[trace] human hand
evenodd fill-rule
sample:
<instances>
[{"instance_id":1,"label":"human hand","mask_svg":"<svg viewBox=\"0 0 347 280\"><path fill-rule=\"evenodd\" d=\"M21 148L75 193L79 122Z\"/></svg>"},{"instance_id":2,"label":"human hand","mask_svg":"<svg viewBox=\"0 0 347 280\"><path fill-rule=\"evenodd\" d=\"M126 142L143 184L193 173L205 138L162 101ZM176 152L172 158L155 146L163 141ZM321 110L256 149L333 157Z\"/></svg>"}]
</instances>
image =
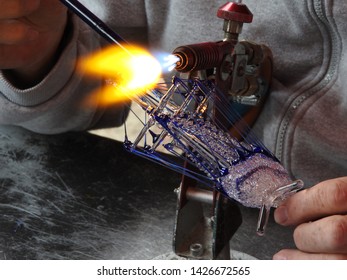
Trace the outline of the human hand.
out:
<instances>
[{"instance_id":1,"label":"human hand","mask_svg":"<svg viewBox=\"0 0 347 280\"><path fill-rule=\"evenodd\" d=\"M0 0L0 69L6 70L10 79L24 86L36 83L49 71L56 59L56 54L60 43L62 39L67 21L67 12L65 7L57 0Z\"/></svg>"},{"instance_id":2,"label":"human hand","mask_svg":"<svg viewBox=\"0 0 347 280\"><path fill-rule=\"evenodd\" d=\"M284 249L274 255L273 259L347 259L347 177L344 177L335 179L324 181L309 189L299 192L291 197L275 210L275 221L283 226L295 225L294 239L297 249Z\"/></svg>"}]
</instances>

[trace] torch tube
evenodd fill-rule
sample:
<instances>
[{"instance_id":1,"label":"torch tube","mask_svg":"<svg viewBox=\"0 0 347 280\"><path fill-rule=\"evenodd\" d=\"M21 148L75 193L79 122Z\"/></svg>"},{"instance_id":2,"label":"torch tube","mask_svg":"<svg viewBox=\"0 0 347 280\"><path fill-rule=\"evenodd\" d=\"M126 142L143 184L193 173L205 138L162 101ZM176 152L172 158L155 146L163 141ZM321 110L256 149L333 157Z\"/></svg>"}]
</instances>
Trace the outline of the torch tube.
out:
<instances>
[{"instance_id":1,"label":"torch tube","mask_svg":"<svg viewBox=\"0 0 347 280\"><path fill-rule=\"evenodd\" d=\"M129 44L118 34L109 27L99 18L80 2L76 0L60 0L60 2L66 6L69 10L75 14L82 20L87 24L106 40L111 43L115 43L125 51L130 54L130 53L125 46Z\"/></svg>"}]
</instances>

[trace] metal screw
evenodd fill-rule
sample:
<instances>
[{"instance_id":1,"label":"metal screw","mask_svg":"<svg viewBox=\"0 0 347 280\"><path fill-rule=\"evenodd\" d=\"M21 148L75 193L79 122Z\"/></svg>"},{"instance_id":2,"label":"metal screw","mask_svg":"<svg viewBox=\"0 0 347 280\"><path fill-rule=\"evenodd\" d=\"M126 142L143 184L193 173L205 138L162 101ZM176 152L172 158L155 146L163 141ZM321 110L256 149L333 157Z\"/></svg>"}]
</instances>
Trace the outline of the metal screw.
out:
<instances>
[{"instance_id":1,"label":"metal screw","mask_svg":"<svg viewBox=\"0 0 347 280\"><path fill-rule=\"evenodd\" d=\"M204 251L203 245L199 243L195 243L190 245L190 252L193 257L198 257L202 256L202 255Z\"/></svg>"}]
</instances>

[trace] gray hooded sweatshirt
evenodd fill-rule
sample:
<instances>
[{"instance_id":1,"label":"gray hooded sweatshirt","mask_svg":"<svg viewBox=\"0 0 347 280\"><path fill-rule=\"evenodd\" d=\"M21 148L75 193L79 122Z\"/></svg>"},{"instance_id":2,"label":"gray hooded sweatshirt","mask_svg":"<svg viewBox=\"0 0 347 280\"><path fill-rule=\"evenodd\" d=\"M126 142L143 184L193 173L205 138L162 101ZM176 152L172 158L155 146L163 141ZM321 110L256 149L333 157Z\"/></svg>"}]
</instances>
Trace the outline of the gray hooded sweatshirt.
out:
<instances>
[{"instance_id":1,"label":"gray hooded sweatshirt","mask_svg":"<svg viewBox=\"0 0 347 280\"><path fill-rule=\"evenodd\" d=\"M242 2L247 5L254 15L253 23L244 25L242 38L268 45L272 50L274 57L274 77L272 89L265 106L254 127L259 137L276 155L294 177L303 179L308 187L322 180L347 175L347 78L347 57L345 49L347 38L347 6L344 1L320 0L264 1L249 0ZM104 112L97 104L93 107L80 106L83 99L95 86L99 86L101 82L92 81L75 74L75 58L100 48L102 41L96 33L79 21L76 17L72 17L72 22L69 28L71 38L61 55L60 59L45 79L32 88L21 90L13 87L0 72L0 123L21 126L36 132L51 134L72 130L84 130L93 126ZM117 0L85 0L81 1L129 41L147 42L152 49L170 52L179 45L210 41L217 41L223 38L222 21L216 17L216 10L227 1L223 0L208 1L194 0ZM120 124L122 119L114 117L115 125ZM120 109L113 112L120 115Z\"/></svg>"}]
</instances>

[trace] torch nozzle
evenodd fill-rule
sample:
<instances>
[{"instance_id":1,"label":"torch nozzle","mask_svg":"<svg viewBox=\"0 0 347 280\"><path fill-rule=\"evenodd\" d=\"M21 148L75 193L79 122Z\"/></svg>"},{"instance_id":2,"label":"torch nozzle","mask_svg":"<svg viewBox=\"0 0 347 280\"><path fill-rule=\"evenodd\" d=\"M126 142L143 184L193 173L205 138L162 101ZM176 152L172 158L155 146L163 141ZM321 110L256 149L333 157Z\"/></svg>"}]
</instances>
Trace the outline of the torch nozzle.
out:
<instances>
[{"instance_id":1,"label":"torch nozzle","mask_svg":"<svg viewBox=\"0 0 347 280\"><path fill-rule=\"evenodd\" d=\"M177 60L175 69L180 72L187 72L206 69L210 69L219 66L221 63L225 54L229 52L230 54L231 45L227 42L209 42L205 43L181 46L177 48L173 51L173 55L177 57L178 61Z\"/></svg>"}]
</instances>

